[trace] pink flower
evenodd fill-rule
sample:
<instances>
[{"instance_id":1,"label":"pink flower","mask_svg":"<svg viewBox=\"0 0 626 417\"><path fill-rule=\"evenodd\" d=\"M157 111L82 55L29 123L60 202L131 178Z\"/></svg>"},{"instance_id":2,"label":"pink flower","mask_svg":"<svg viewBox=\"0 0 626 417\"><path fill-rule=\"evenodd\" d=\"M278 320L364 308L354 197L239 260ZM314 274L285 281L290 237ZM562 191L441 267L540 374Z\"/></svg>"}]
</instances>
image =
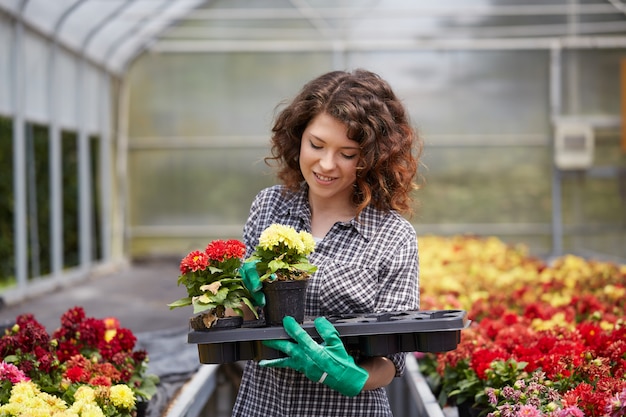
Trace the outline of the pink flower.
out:
<instances>
[{"instance_id":1,"label":"pink flower","mask_svg":"<svg viewBox=\"0 0 626 417\"><path fill-rule=\"evenodd\" d=\"M566 408L557 412L557 417L585 417L584 413L577 407L575 406L570 406Z\"/></svg>"},{"instance_id":2,"label":"pink flower","mask_svg":"<svg viewBox=\"0 0 626 417\"><path fill-rule=\"evenodd\" d=\"M606 407L606 412L609 417L620 417L626 415L626 388L619 393L616 393L611 399L608 403Z\"/></svg>"},{"instance_id":3,"label":"pink flower","mask_svg":"<svg viewBox=\"0 0 626 417\"><path fill-rule=\"evenodd\" d=\"M13 384L17 384L15 383L29 381L30 379L18 368L14 365L3 361L0 364L0 380L9 380Z\"/></svg>"},{"instance_id":4,"label":"pink flower","mask_svg":"<svg viewBox=\"0 0 626 417\"><path fill-rule=\"evenodd\" d=\"M535 407L531 405L524 405L522 406L521 406L517 414L517 416L522 417L541 417L542 415L541 411L539 410Z\"/></svg>"}]
</instances>

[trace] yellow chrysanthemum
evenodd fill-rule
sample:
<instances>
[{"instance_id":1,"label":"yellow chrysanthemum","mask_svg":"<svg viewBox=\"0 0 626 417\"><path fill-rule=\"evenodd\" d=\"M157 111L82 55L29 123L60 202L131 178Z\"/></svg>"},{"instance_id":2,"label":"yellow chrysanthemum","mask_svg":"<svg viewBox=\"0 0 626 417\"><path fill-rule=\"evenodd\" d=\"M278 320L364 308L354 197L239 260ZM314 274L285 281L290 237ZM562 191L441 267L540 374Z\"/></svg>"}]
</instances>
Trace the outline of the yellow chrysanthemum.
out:
<instances>
[{"instance_id":1,"label":"yellow chrysanthemum","mask_svg":"<svg viewBox=\"0 0 626 417\"><path fill-rule=\"evenodd\" d=\"M297 232L293 227L280 224L273 224L264 230L261 234L259 240L259 246L265 250L270 250L279 246L282 245L288 249L290 249L301 255L308 255L314 250L315 242L311 234L305 231Z\"/></svg>"},{"instance_id":2,"label":"yellow chrysanthemum","mask_svg":"<svg viewBox=\"0 0 626 417\"><path fill-rule=\"evenodd\" d=\"M128 386L123 384L115 385L110 388L109 397L114 406L123 408L128 409L132 409L135 405L135 396L133 391Z\"/></svg>"},{"instance_id":3,"label":"yellow chrysanthemum","mask_svg":"<svg viewBox=\"0 0 626 417\"><path fill-rule=\"evenodd\" d=\"M305 231L300 231L299 236L304 246L302 254L307 255L313 252L315 248L315 240L311 234Z\"/></svg>"},{"instance_id":4,"label":"yellow chrysanthemum","mask_svg":"<svg viewBox=\"0 0 626 417\"><path fill-rule=\"evenodd\" d=\"M82 417L105 417L104 413L100 406L94 402L87 401L83 400L79 400L74 403L70 409L70 411Z\"/></svg>"},{"instance_id":5,"label":"yellow chrysanthemum","mask_svg":"<svg viewBox=\"0 0 626 417\"><path fill-rule=\"evenodd\" d=\"M78 401L90 402L94 402L96 398L96 395L94 389L88 386L84 385L79 387L76 391L74 395L75 400Z\"/></svg>"},{"instance_id":6,"label":"yellow chrysanthemum","mask_svg":"<svg viewBox=\"0 0 626 417\"><path fill-rule=\"evenodd\" d=\"M31 381L17 383L14 385L11 391L11 396L8 403L0 407L0 415L12 416L47 417L63 412L67 409L67 405L62 399L40 391L38 387Z\"/></svg>"}]
</instances>

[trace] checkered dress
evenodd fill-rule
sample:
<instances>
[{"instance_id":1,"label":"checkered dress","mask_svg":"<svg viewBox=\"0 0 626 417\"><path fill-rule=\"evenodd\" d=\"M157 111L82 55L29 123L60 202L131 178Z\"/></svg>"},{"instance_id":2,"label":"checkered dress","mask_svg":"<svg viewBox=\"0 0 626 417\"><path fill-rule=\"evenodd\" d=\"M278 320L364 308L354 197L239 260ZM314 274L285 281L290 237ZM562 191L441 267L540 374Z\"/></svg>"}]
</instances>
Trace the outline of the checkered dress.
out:
<instances>
[{"instance_id":1,"label":"checkered dress","mask_svg":"<svg viewBox=\"0 0 626 417\"><path fill-rule=\"evenodd\" d=\"M382 212L367 206L357 220L338 222L316 246L310 257L311 262L318 266L318 270L310 279L307 291L305 314L310 316L407 310L419 309L418 277L419 273L416 233L410 223L395 212ZM392 416L384 388L361 392L357 397L347 397L321 384L312 382L301 373L290 369L262 368L252 360L246 364L242 382L232 416L249 417L303 417ZM299 230L310 230L311 213L307 198L306 185L299 193L281 194L282 186L273 186L260 192L252 204L249 217L244 229L244 239L249 253L257 245L259 236L264 229L274 223L290 225ZM404 354L395 354L388 357L395 363L397 377L405 371Z\"/></svg>"}]
</instances>

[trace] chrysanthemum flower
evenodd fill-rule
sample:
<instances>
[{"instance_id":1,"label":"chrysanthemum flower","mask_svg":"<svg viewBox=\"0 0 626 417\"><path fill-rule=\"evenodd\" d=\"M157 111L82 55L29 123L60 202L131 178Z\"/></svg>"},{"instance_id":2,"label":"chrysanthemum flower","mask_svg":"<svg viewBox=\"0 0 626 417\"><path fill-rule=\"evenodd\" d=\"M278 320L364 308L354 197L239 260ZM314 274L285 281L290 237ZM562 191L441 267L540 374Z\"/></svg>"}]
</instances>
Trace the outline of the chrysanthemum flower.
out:
<instances>
[{"instance_id":1,"label":"chrysanthemum flower","mask_svg":"<svg viewBox=\"0 0 626 417\"><path fill-rule=\"evenodd\" d=\"M245 244L237 239L232 239L230 240L215 240L209 243L205 250L205 252L211 261L223 262L228 259L237 258L242 258L245 254Z\"/></svg>"},{"instance_id":2,"label":"chrysanthemum flower","mask_svg":"<svg viewBox=\"0 0 626 417\"><path fill-rule=\"evenodd\" d=\"M19 382L24 382L30 380L19 368L12 364L2 361L0 364L0 380L9 380L12 384L16 384Z\"/></svg>"},{"instance_id":3,"label":"chrysanthemum flower","mask_svg":"<svg viewBox=\"0 0 626 417\"><path fill-rule=\"evenodd\" d=\"M280 224L273 224L262 232L259 238L259 246L265 250L271 250L275 248L280 249L281 246L288 250L290 249L295 251L298 255L307 256L314 250L315 242L311 234L305 231L297 232L293 227Z\"/></svg>"},{"instance_id":4,"label":"chrysanthemum flower","mask_svg":"<svg viewBox=\"0 0 626 417\"><path fill-rule=\"evenodd\" d=\"M112 386L109 391L109 397L114 406L124 408L130 410L135 406L135 396L132 390L126 385L121 384Z\"/></svg>"},{"instance_id":5,"label":"chrysanthemum flower","mask_svg":"<svg viewBox=\"0 0 626 417\"><path fill-rule=\"evenodd\" d=\"M199 270L204 270L209 263L209 259L208 255L204 252L196 250L191 252L186 256L182 260L180 266L180 270L183 275L190 272L195 272Z\"/></svg>"}]
</instances>

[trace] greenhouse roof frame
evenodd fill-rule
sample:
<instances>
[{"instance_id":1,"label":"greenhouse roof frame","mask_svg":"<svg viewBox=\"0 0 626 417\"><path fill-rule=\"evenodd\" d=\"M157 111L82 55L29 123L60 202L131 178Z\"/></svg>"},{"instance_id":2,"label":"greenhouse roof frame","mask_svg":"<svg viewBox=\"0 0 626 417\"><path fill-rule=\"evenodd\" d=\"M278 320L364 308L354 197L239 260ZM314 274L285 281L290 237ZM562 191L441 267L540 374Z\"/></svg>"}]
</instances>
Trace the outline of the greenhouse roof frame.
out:
<instances>
[{"instance_id":1,"label":"greenhouse roof frame","mask_svg":"<svg viewBox=\"0 0 626 417\"><path fill-rule=\"evenodd\" d=\"M146 50L158 53L203 53L233 51L267 52L450 49L548 49L555 46L566 48L620 48L626 46L626 4L619 0L554 0L548 4L531 0L517 0L515 4L499 5L487 0L474 0L470 6L463 0L430 1L426 0L267 0L251 2L246 0L54 0L0 0L0 9L39 33L112 73L120 75L136 57Z\"/></svg>"}]
</instances>

